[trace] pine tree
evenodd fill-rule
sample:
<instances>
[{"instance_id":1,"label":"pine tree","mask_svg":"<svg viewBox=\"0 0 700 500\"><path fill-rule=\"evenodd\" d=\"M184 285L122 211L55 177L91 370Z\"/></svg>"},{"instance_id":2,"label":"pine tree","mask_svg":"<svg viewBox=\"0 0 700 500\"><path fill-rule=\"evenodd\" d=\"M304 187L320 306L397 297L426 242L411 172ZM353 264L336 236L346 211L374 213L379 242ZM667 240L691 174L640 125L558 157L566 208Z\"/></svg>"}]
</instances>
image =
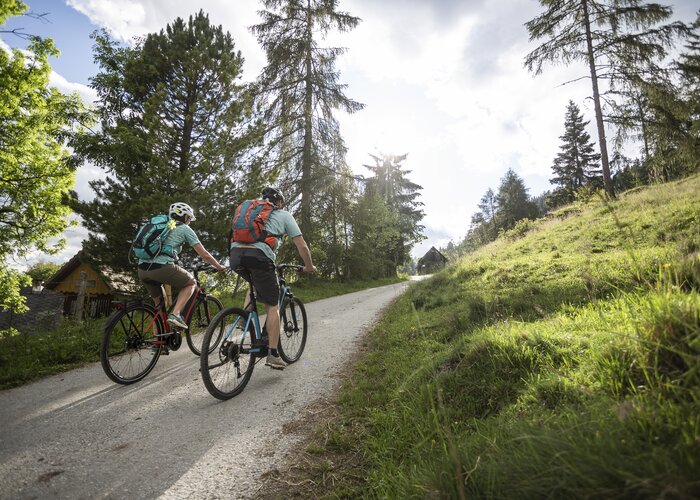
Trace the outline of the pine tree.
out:
<instances>
[{"instance_id":1,"label":"pine tree","mask_svg":"<svg viewBox=\"0 0 700 500\"><path fill-rule=\"evenodd\" d=\"M537 217L538 213L537 206L528 198L528 190L525 186L524 181L510 168L501 180L496 199L498 204L498 208L496 214L499 230L508 230L514 227L517 222L522 219L533 219Z\"/></svg>"},{"instance_id":2,"label":"pine tree","mask_svg":"<svg viewBox=\"0 0 700 500\"><path fill-rule=\"evenodd\" d=\"M298 185L300 205L299 224L305 235L313 235L312 204L327 194L316 187L327 182L326 177L339 172L333 172L332 159L345 152L334 111L356 112L365 106L343 95L346 85L339 83L339 74L335 67L337 57L345 52L343 48L322 48L317 41L333 29L346 32L357 26L361 19L337 10L337 0L262 0L266 10L260 12L263 22L250 28L267 55L267 66L263 69L256 86L256 97L262 109L266 129L265 138L266 151L263 156L272 161L271 170L282 175L284 185Z\"/></svg>"},{"instance_id":3,"label":"pine tree","mask_svg":"<svg viewBox=\"0 0 700 500\"><path fill-rule=\"evenodd\" d=\"M672 13L672 8L652 3L643 4L638 0L539 0L547 11L525 24L532 40L547 39L544 43L526 56L525 66L536 74L541 73L545 63L587 61L590 74L601 158L604 186L609 196L615 196L610 169L599 80L603 78L622 78L626 75L625 71L617 71L615 65L621 63L616 54L624 53L626 61L633 60L641 66L645 63L662 57L676 35L685 31L684 23L676 23L660 26L654 26L667 19Z\"/></svg>"},{"instance_id":4,"label":"pine tree","mask_svg":"<svg viewBox=\"0 0 700 500\"><path fill-rule=\"evenodd\" d=\"M412 171L404 169L402 163L406 160L407 155L395 155L382 154L369 156L375 161L375 165L363 165L372 172L373 176L366 179L366 191L384 201L387 206L396 212L398 228L400 236L391 253L394 264L394 270L391 275L395 274L395 269L406 261L410 256L410 252L414 244L424 239L422 232L424 228L420 223L424 216L422 208L423 203L418 201L422 187L410 181L407 176Z\"/></svg>"},{"instance_id":5,"label":"pine tree","mask_svg":"<svg viewBox=\"0 0 700 500\"><path fill-rule=\"evenodd\" d=\"M700 12L697 19L693 24L683 51L678 60L672 63L673 78L656 78L643 83L642 87L648 100L651 113L649 128L651 156L647 166L651 180L664 181L688 175L700 171Z\"/></svg>"},{"instance_id":6,"label":"pine tree","mask_svg":"<svg viewBox=\"0 0 700 500\"><path fill-rule=\"evenodd\" d=\"M565 130L564 134L560 137L562 144L552 166L554 176L549 182L557 187L549 198L551 207L574 202L576 192L584 186L599 186L600 172L599 166L600 156L594 152L594 146L586 129L589 122L585 123L578 107L573 101L569 101L567 107L564 126Z\"/></svg>"},{"instance_id":7,"label":"pine tree","mask_svg":"<svg viewBox=\"0 0 700 500\"><path fill-rule=\"evenodd\" d=\"M495 240L497 236L498 232L496 217L498 207L498 203L494 192L490 187L481 199L478 205L481 211L481 224L483 224L484 235L486 239L486 242ZM479 223L479 218L475 221L473 217L472 221L472 225Z\"/></svg>"},{"instance_id":8,"label":"pine tree","mask_svg":"<svg viewBox=\"0 0 700 500\"><path fill-rule=\"evenodd\" d=\"M193 227L206 247L217 253L224 253L228 219L236 201L253 193L243 193L242 179L255 181L255 168L247 163L244 156L255 137L255 130L248 127L246 119L250 111L250 104L240 80L243 60L230 35L221 28L212 26L202 11L185 21L179 18L158 33L149 34L132 48L121 47L104 33L95 35L95 59L101 70L90 82L99 95L100 128L98 132L82 135L73 144L77 155L106 171L104 177L90 183L96 195L95 200L76 203L76 207L90 233L89 239L84 245L92 257L119 270L133 269L127 258L135 224L152 214L166 211L172 202L181 201L188 203L200 214Z\"/></svg>"}]
</instances>

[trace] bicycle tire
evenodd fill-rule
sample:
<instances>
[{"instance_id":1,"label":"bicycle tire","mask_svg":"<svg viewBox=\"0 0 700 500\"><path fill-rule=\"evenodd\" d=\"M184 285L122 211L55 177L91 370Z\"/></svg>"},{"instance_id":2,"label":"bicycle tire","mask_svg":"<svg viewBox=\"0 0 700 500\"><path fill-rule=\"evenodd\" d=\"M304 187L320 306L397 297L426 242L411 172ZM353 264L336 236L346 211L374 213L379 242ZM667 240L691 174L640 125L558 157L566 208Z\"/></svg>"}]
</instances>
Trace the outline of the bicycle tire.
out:
<instances>
[{"instance_id":1,"label":"bicycle tire","mask_svg":"<svg viewBox=\"0 0 700 500\"><path fill-rule=\"evenodd\" d=\"M100 349L100 356L102 368L108 377L114 382L125 385L131 384L141 380L155 367L163 347L155 343L158 335L164 331L164 327L154 308L143 304L132 304L116 311L109 317L106 323Z\"/></svg>"},{"instance_id":2,"label":"bicycle tire","mask_svg":"<svg viewBox=\"0 0 700 500\"><path fill-rule=\"evenodd\" d=\"M248 331L244 331L247 318L249 313L240 308L230 307L222 310L214 317L205 334L202 344L202 353L200 357L200 370L204 384L210 394L219 400L227 400L241 393L250 379L255 366L255 355L251 350L251 342L254 336L254 326L250 324ZM223 337L218 344L218 348L210 349L211 340L219 335L218 330L223 331Z\"/></svg>"},{"instance_id":3,"label":"bicycle tire","mask_svg":"<svg viewBox=\"0 0 700 500\"><path fill-rule=\"evenodd\" d=\"M300 359L306 344L308 329L307 316L304 305L300 299L295 297L285 299L283 308L280 312L280 338L278 344L278 351L282 360L288 364L292 364Z\"/></svg>"},{"instance_id":4,"label":"bicycle tire","mask_svg":"<svg viewBox=\"0 0 700 500\"><path fill-rule=\"evenodd\" d=\"M207 295L204 299L198 300L188 320L188 327L185 333L187 343L190 349L196 356L200 356L203 339L207 329L211 323L212 319L223 309L223 305L217 298ZM219 329L218 339L215 335L210 345L211 350L215 349L223 334L223 329Z\"/></svg>"}]
</instances>

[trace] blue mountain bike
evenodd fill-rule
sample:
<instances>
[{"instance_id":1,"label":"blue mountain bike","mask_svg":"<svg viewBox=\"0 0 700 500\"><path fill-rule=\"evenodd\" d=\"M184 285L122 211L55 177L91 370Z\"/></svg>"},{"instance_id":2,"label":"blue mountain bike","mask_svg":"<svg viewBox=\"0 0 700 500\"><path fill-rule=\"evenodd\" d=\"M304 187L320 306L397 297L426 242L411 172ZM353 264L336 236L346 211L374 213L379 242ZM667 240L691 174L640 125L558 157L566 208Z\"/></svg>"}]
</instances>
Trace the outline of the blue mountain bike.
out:
<instances>
[{"instance_id":1,"label":"blue mountain bike","mask_svg":"<svg viewBox=\"0 0 700 500\"><path fill-rule=\"evenodd\" d=\"M254 289L249 283L251 301L245 310L237 307L232 307L221 310L211 321L202 342L200 361L202 378L205 386L211 395L221 400L227 400L241 393L250 379L256 363L268 355L268 338L265 330L261 329ZM280 317L280 337L277 348L280 356L288 365L299 360L305 347L308 327L305 308L301 300L294 296L284 277L285 271L290 269L298 271L303 270L303 266L287 264L277 266L280 289L279 305Z\"/></svg>"}]
</instances>

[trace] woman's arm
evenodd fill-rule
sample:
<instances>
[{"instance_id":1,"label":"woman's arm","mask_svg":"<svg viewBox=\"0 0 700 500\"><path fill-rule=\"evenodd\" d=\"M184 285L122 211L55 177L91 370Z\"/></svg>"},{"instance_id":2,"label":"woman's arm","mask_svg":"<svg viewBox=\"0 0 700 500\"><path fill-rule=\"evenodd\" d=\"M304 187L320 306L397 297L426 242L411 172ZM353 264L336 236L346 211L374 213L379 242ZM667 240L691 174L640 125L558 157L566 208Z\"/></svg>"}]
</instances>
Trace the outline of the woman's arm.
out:
<instances>
[{"instance_id":1,"label":"woman's arm","mask_svg":"<svg viewBox=\"0 0 700 500\"><path fill-rule=\"evenodd\" d=\"M192 247L199 256L214 267L219 271L222 271L226 269L225 266L223 266L205 249L201 243L197 243Z\"/></svg>"}]
</instances>

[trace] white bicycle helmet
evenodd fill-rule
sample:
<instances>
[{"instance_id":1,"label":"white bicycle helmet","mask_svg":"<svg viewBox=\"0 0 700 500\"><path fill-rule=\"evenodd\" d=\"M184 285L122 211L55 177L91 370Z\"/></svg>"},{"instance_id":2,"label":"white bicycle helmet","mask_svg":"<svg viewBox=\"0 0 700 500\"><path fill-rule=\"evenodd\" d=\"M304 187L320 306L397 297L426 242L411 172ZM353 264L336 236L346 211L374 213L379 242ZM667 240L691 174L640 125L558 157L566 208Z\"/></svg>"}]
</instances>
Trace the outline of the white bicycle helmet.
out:
<instances>
[{"instance_id":1,"label":"white bicycle helmet","mask_svg":"<svg viewBox=\"0 0 700 500\"><path fill-rule=\"evenodd\" d=\"M171 217L174 215L184 218L185 216L189 216L193 222L196 220L193 209L187 204L183 202L176 202L171 205L169 209L169 216Z\"/></svg>"}]
</instances>

